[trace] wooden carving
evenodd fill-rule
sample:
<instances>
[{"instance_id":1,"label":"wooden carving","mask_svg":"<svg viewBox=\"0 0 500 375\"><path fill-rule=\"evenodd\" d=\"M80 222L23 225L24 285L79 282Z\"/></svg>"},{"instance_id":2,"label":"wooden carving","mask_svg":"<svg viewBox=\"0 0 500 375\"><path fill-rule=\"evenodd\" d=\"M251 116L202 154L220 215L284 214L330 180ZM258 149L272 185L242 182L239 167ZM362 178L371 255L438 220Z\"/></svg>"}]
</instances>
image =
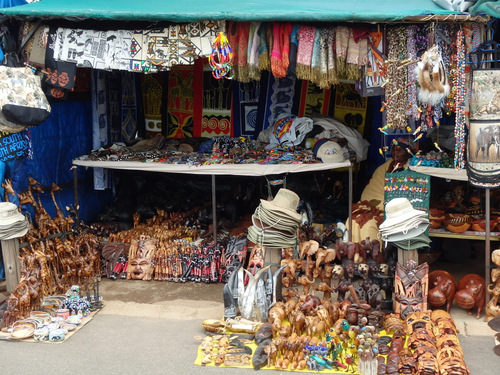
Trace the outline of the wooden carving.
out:
<instances>
[{"instance_id":1,"label":"wooden carving","mask_svg":"<svg viewBox=\"0 0 500 375\"><path fill-rule=\"evenodd\" d=\"M127 279L144 280L151 280L154 267L152 263L157 247L156 241L147 236L141 235L139 239L140 240L132 239L129 251L129 262L127 270Z\"/></svg>"},{"instance_id":2,"label":"wooden carving","mask_svg":"<svg viewBox=\"0 0 500 375\"><path fill-rule=\"evenodd\" d=\"M412 312L427 310L428 279L429 269L427 262L417 266L415 262L409 262L408 269L399 263L396 264L395 287L395 305L394 303L395 313L400 315L402 319L406 319Z\"/></svg>"}]
</instances>

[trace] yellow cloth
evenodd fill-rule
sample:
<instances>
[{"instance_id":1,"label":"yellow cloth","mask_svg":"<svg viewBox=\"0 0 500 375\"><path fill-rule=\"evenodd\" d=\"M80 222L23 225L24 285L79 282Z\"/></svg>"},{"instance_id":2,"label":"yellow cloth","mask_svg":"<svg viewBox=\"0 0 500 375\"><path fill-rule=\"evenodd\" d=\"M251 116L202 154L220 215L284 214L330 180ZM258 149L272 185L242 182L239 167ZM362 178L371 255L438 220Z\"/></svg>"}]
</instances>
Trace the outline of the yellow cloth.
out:
<instances>
[{"instance_id":1,"label":"yellow cloth","mask_svg":"<svg viewBox=\"0 0 500 375\"><path fill-rule=\"evenodd\" d=\"M384 204L384 181L387 170L393 159L390 159L378 167L373 174L369 182L364 189L361 196L361 201L367 201L376 200L381 202L375 207L383 210Z\"/></svg>"}]
</instances>

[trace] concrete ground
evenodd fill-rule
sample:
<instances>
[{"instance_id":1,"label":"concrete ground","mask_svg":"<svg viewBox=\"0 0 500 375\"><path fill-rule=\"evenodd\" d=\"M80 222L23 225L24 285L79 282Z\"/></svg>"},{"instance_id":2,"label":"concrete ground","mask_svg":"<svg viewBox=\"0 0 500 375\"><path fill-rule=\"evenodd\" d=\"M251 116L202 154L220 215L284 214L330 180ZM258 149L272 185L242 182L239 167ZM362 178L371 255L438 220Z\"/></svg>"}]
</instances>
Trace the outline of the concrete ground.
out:
<instances>
[{"instance_id":1,"label":"concrete ground","mask_svg":"<svg viewBox=\"0 0 500 375\"><path fill-rule=\"evenodd\" d=\"M203 374L248 374L256 372L250 369L237 369L195 366L194 363L199 342L193 336L205 335L200 325L204 319L217 319L223 316L222 284L150 282L123 280L114 281L103 279L100 292L105 302L104 308L87 324L66 341L60 344L53 344L0 341L0 366L3 374L53 374L57 375L104 374L134 375L141 374L174 374L178 375ZM452 314L460 330L460 338L466 361L472 375L498 375L500 371L500 358L493 353L495 331L491 330L483 320L477 320L458 307L453 307ZM266 369L265 373L276 374L286 372Z\"/></svg>"}]
</instances>

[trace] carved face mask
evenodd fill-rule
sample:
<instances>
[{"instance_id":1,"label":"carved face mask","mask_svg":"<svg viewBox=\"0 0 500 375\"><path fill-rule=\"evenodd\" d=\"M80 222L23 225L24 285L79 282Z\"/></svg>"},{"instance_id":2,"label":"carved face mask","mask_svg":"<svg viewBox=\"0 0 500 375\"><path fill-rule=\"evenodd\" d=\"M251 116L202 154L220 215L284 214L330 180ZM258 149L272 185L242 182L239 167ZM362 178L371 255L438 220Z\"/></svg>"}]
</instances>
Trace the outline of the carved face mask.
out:
<instances>
[{"instance_id":1,"label":"carved face mask","mask_svg":"<svg viewBox=\"0 0 500 375\"><path fill-rule=\"evenodd\" d=\"M132 240L129 252L129 263L127 271L127 279L144 280L150 280L152 272L152 260L156 250L156 246L155 241L141 236L140 241Z\"/></svg>"}]
</instances>

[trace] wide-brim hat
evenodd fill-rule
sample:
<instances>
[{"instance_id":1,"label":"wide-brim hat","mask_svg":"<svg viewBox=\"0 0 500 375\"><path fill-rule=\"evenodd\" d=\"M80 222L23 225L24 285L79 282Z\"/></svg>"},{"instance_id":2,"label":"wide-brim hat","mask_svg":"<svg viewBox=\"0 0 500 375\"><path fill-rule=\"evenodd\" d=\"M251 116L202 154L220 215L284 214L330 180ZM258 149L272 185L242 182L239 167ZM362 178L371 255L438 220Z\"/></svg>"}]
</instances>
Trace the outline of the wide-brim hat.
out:
<instances>
[{"instance_id":1,"label":"wide-brim hat","mask_svg":"<svg viewBox=\"0 0 500 375\"><path fill-rule=\"evenodd\" d=\"M400 223L399 224L384 228L380 229L380 231L383 235L387 235L396 233L405 232L409 230L410 229L418 227L421 224L430 224L430 221L425 217L416 217L409 219Z\"/></svg>"},{"instance_id":2,"label":"wide-brim hat","mask_svg":"<svg viewBox=\"0 0 500 375\"><path fill-rule=\"evenodd\" d=\"M426 231L429 225L430 224L425 222L418 225L407 230L402 231L397 233L386 235L382 234L382 239L383 241L394 242L406 240L410 239L415 238L420 235Z\"/></svg>"},{"instance_id":3,"label":"wide-brim hat","mask_svg":"<svg viewBox=\"0 0 500 375\"><path fill-rule=\"evenodd\" d=\"M292 247L296 245L297 241L297 235L284 235L280 232L269 230L263 230L253 225L248 228L248 232L247 236L248 240L256 244L263 245L269 247Z\"/></svg>"},{"instance_id":4,"label":"wide-brim hat","mask_svg":"<svg viewBox=\"0 0 500 375\"><path fill-rule=\"evenodd\" d=\"M424 233L421 234L415 237L403 240L397 241L392 241L395 246L404 250L411 250L429 247L430 245L431 239Z\"/></svg>"},{"instance_id":5,"label":"wide-brim hat","mask_svg":"<svg viewBox=\"0 0 500 375\"><path fill-rule=\"evenodd\" d=\"M270 226L275 227L281 229L287 229L291 227L295 228L300 225L301 221L294 217L292 217L286 213L281 212L277 211L266 210L261 204L256 209L253 215L254 220L260 221Z\"/></svg>"},{"instance_id":6,"label":"wide-brim hat","mask_svg":"<svg viewBox=\"0 0 500 375\"><path fill-rule=\"evenodd\" d=\"M26 220L18 221L6 226L4 225L0 226L0 240L7 240L24 236L28 232L29 226Z\"/></svg>"},{"instance_id":7,"label":"wide-brim hat","mask_svg":"<svg viewBox=\"0 0 500 375\"><path fill-rule=\"evenodd\" d=\"M391 227L410 220L416 217L426 217L429 215L425 212L420 210L415 209L407 198L402 197L400 198L395 198L388 202L385 207L385 215L386 219L384 221L379 227L380 229Z\"/></svg>"},{"instance_id":8,"label":"wide-brim hat","mask_svg":"<svg viewBox=\"0 0 500 375\"><path fill-rule=\"evenodd\" d=\"M300 200L299 196L294 192L288 189L281 188L277 193L273 200L269 201L261 199L261 204L266 210L270 210L274 213L280 213L285 214L296 220L301 221L301 215L297 212L297 208Z\"/></svg>"},{"instance_id":9,"label":"wide-brim hat","mask_svg":"<svg viewBox=\"0 0 500 375\"><path fill-rule=\"evenodd\" d=\"M295 233L299 225L279 224L282 223L278 217L275 221L266 220L262 218L262 216L254 214L252 217L252 224L260 229L267 230L275 230L279 232L291 234Z\"/></svg>"},{"instance_id":10,"label":"wide-brim hat","mask_svg":"<svg viewBox=\"0 0 500 375\"><path fill-rule=\"evenodd\" d=\"M18 207L14 203L8 202L0 202L0 225L5 226L12 224L19 221L25 221L24 215L19 212Z\"/></svg>"}]
</instances>

